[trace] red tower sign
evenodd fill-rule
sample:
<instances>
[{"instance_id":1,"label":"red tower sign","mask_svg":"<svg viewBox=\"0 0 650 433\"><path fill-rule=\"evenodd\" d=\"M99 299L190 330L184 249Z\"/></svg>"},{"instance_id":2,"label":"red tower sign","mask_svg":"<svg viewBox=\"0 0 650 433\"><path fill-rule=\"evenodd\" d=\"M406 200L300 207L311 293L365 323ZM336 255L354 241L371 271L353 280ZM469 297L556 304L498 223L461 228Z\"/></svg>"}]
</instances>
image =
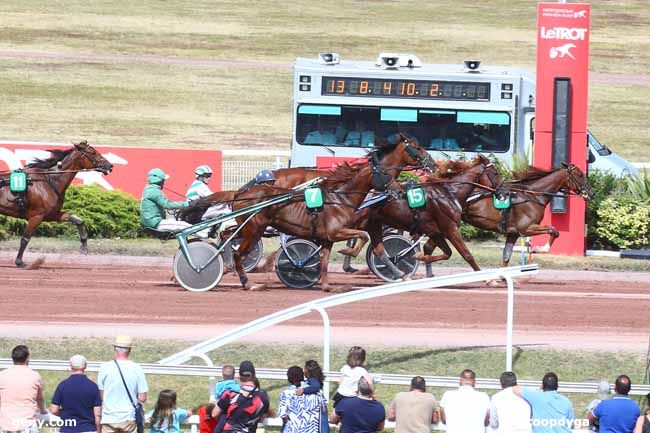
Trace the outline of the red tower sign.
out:
<instances>
[{"instance_id":1,"label":"red tower sign","mask_svg":"<svg viewBox=\"0 0 650 433\"><path fill-rule=\"evenodd\" d=\"M588 74L590 5L578 3L567 4L553 3L538 3L537 45L536 100L536 110L534 152L534 164L541 168L550 169L560 161L573 163L586 173L587 159L587 126ZM571 255L584 255L585 247L585 203L581 197L570 196L565 213L552 213L548 209L542 224L551 225L558 229L560 235L551 248L551 253ZM543 243L543 239L532 238L536 246ZM561 109L562 101L566 101L566 113Z\"/></svg>"}]
</instances>

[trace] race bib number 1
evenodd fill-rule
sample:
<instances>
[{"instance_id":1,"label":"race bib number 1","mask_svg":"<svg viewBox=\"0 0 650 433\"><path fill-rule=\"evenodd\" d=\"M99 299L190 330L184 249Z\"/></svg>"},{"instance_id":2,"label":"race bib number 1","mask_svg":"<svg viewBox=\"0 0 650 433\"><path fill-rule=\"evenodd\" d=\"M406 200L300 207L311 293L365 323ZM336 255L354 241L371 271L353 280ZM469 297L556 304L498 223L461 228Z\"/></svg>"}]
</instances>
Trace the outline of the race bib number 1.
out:
<instances>
[{"instance_id":1,"label":"race bib number 1","mask_svg":"<svg viewBox=\"0 0 650 433\"><path fill-rule=\"evenodd\" d=\"M323 207L323 199L322 192L320 188L308 188L304 190L305 204L308 209L317 209Z\"/></svg>"},{"instance_id":2,"label":"race bib number 1","mask_svg":"<svg viewBox=\"0 0 650 433\"><path fill-rule=\"evenodd\" d=\"M408 189L406 193L407 199L408 204L410 208L419 208L425 206L425 194L423 188L418 187L416 188Z\"/></svg>"},{"instance_id":3,"label":"race bib number 1","mask_svg":"<svg viewBox=\"0 0 650 433\"><path fill-rule=\"evenodd\" d=\"M10 174L10 180L9 184L11 192L25 192L27 188L27 178L26 173L21 171L17 171Z\"/></svg>"}]
</instances>

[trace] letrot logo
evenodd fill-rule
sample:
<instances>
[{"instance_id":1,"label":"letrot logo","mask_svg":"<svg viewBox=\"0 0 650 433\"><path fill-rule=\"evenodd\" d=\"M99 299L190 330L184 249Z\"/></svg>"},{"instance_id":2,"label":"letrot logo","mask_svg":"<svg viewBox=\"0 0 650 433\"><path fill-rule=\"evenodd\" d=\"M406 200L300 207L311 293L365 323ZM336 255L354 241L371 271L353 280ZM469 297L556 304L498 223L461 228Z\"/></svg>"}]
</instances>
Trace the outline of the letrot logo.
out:
<instances>
[{"instance_id":1,"label":"letrot logo","mask_svg":"<svg viewBox=\"0 0 650 433\"><path fill-rule=\"evenodd\" d=\"M542 25L540 32L541 38L544 39L569 40L585 40L586 33L588 29L584 28L573 28L559 27L547 28Z\"/></svg>"},{"instance_id":2,"label":"letrot logo","mask_svg":"<svg viewBox=\"0 0 650 433\"><path fill-rule=\"evenodd\" d=\"M570 57L571 59L575 60L575 58L570 51L571 49L576 47L576 45L572 43L568 43L558 47L551 47L550 50L549 55L551 59L562 58L566 56Z\"/></svg>"},{"instance_id":3,"label":"letrot logo","mask_svg":"<svg viewBox=\"0 0 650 433\"><path fill-rule=\"evenodd\" d=\"M574 13L574 18L586 18L586 16L587 10L581 10Z\"/></svg>"}]
</instances>

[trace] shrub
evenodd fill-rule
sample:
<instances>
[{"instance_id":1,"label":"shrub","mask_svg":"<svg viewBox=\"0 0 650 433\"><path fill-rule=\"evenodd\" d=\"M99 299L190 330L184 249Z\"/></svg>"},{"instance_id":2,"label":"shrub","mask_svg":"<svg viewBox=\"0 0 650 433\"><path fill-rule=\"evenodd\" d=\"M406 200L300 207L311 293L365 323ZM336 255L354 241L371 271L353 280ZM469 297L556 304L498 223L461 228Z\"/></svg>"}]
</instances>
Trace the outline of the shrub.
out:
<instances>
[{"instance_id":1,"label":"shrub","mask_svg":"<svg viewBox=\"0 0 650 433\"><path fill-rule=\"evenodd\" d=\"M402 171L398 177L397 180L399 182L406 182L411 181L415 183L420 183L420 177L413 172L411 171Z\"/></svg>"},{"instance_id":2,"label":"shrub","mask_svg":"<svg viewBox=\"0 0 650 433\"><path fill-rule=\"evenodd\" d=\"M625 187L628 194L640 200L650 200L650 175L645 168L638 178L630 176L625 179Z\"/></svg>"},{"instance_id":3,"label":"shrub","mask_svg":"<svg viewBox=\"0 0 650 433\"><path fill-rule=\"evenodd\" d=\"M498 238L498 234L494 232L484 230L465 223L461 223L460 230L462 236L464 240L490 240Z\"/></svg>"},{"instance_id":4,"label":"shrub","mask_svg":"<svg viewBox=\"0 0 650 433\"><path fill-rule=\"evenodd\" d=\"M62 212L72 213L84 220L90 237L102 237L109 238L113 237L134 238L142 234L139 219L139 201L122 191L109 191L96 186L72 186L66 192L66 196ZM70 223L42 223L35 234L43 236L57 236L61 235L76 236L78 232L76 226ZM27 221L0 216L0 223L7 233L13 235L21 236Z\"/></svg>"},{"instance_id":5,"label":"shrub","mask_svg":"<svg viewBox=\"0 0 650 433\"><path fill-rule=\"evenodd\" d=\"M605 199L597 211L597 215L599 219L596 230L601 242L619 248L624 248L641 247L650 245L650 200L640 201L633 197L629 196L619 196Z\"/></svg>"},{"instance_id":6,"label":"shrub","mask_svg":"<svg viewBox=\"0 0 650 433\"><path fill-rule=\"evenodd\" d=\"M624 181L618 179L614 176L606 172L593 171L589 173L589 182L593 190L594 196L587 204L587 216L586 220L587 226L587 243L589 248L598 248L609 247L607 240L601 240L597 230L599 226L599 221L598 212L604 200L614 195L619 195L623 192L624 186Z\"/></svg>"}]
</instances>

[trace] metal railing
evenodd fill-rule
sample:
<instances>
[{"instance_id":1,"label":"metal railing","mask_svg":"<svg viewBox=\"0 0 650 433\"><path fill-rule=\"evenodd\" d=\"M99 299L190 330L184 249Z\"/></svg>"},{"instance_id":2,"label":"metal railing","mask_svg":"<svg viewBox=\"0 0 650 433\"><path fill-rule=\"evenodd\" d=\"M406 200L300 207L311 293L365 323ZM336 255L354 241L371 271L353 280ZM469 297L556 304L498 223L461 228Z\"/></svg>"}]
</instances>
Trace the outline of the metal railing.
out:
<instances>
[{"instance_id":1,"label":"metal railing","mask_svg":"<svg viewBox=\"0 0 650 433\"><path fill-rule=\"evenodd\" d=\"M145 374L196 377L221 377L221 366L212 367L199 365L168 365L153 363L140 363ZM599 382L593 382L583 383L579 382L559 382L559 392L594 394L598 392ZM32 369L46 371L69 371L68 361L62 360L46 360L30 359L29 365ZM413 375L373 373L373 377L378 384L387 385L410 386ZM428 387L437 388L457 388L459 377L437 376L423 375ZM259 379L286 381L286 369L268 368L256 368L256 375ZM501 390L499 379L478 378L476 382L476 388L486 390ZM630 395L645 395L650 392L650 385L643 385L633 384ZM333 371L325 371L327 382L338 383L341 373ZM541 381L533 380L519 380L519 385L539 388ZM88 362L87 371L92 372L97 372L102 362L92 361ZM0 370L12 366L12 360L4 357L0 362Z\"/></svg>"}]
</instances>

